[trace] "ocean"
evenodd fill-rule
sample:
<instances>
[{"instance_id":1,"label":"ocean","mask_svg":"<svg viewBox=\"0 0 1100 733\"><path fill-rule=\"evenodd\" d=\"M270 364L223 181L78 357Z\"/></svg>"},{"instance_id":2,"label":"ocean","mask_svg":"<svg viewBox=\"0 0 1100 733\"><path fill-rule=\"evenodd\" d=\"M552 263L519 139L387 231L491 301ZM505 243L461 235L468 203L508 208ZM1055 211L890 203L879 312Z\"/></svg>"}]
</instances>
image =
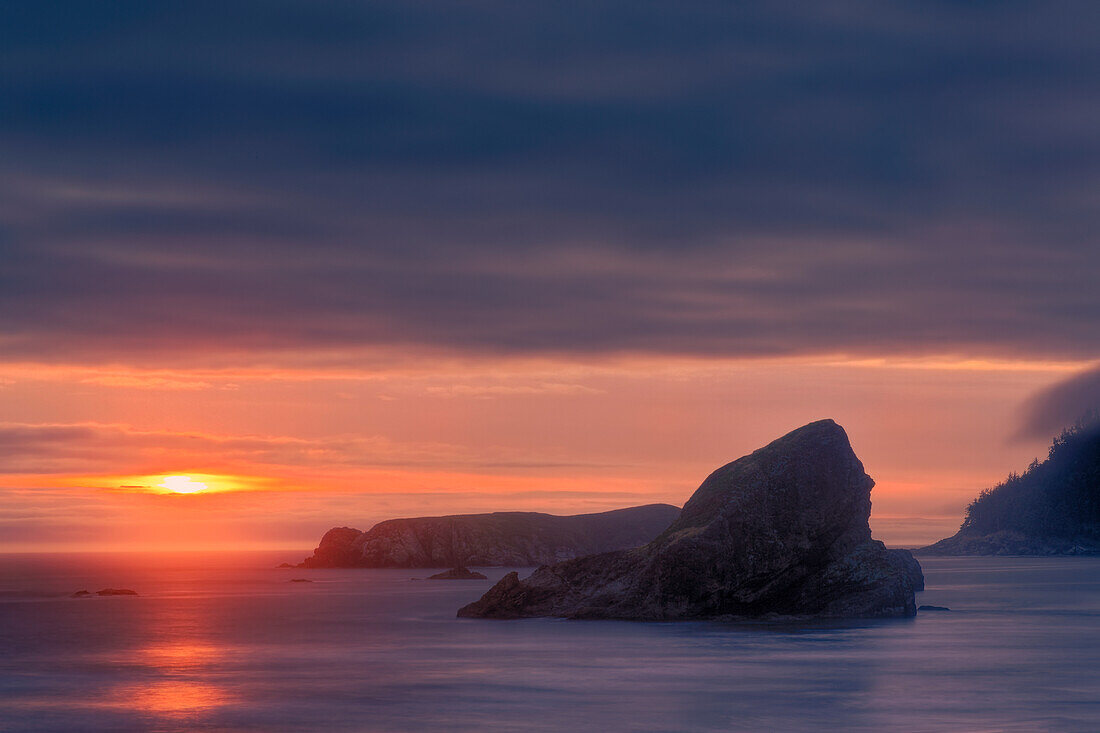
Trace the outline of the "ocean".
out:
<instances>
[{"instance_id":1,"label":"ocean","mask_svg":"<svg viewBox=\"0 0 1100 733\"><path fill-rule=\"evenodd\" d=\"M917 602L949 607L949 612L922 612L914 619L799 624L655 623L550 620L493 621L455 618L455 610L478 596L508 570L487 568L488 581L427 581L427 570L279 570L275 564L305 555L284 552L162 555L0 555L0 730L9 731L784 731L1100 731L1100 558L923 558L928 586ZM70 598L75 590L134 588L140 596Z\"/></svg>"}]
</instances>

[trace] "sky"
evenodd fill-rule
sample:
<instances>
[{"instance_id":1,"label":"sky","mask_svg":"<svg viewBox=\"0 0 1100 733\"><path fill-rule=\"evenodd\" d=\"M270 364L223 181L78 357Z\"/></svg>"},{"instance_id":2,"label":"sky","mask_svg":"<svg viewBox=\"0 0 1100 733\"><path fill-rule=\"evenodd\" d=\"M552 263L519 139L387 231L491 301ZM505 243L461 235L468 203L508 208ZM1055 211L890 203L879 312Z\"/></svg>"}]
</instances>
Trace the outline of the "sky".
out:
<instances>
[{"instance_id":1,"label":"sky","mask_svg":"<svg viewBox=\"0 0 1100 733\"><path fill-rule=\"evenodd\" d=\"M308 550L326 529L400 516L505 510L577 513L659 501L682 504L710 471L813 419L837 419L874 480L872 530L890 545L920 545L953 533L975 494L1044 454L1052 436L1100 401L1100 47L1095 2L555 2L147 2L27 2L0 5L0 551L273 547ZM161 486L169 476L188 476L206 490L179 494Z\"/></svg>"}]
</instances>

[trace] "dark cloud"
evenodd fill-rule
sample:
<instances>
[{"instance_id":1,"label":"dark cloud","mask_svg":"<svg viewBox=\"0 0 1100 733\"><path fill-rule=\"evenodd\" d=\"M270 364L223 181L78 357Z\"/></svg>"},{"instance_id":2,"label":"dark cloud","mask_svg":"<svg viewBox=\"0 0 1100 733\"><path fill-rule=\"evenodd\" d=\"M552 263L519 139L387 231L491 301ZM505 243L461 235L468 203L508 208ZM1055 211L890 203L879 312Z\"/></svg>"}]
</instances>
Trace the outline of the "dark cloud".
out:
<instances>
[{"instance_id":1,"label":"dark cloud","mask_svg":"<svg viewBox=\"0 0 1100 733\"><path fill-rule=\"evenodd\" d=\"M669 4L606 1L569 3L244 2L8 4L0 13L0 347L10 359L134 361L172 354L414 345L493 353L636 351L726 355L922 352L1093 358L1100 346L1096 187L1100 164L1100 50L1093 33L1100 11L1094 3L998 3Z\"/></svg>"},{"instance_id":2,"label":"dark cloud","mask_svg":"<svg viewBox=\"0 0 1100 733\"><path fill-rule=\"evenodd\" d=\"M1083 421L1090 421L1100 418L1100 365L1067 379L1031 397L1024 405L1022 423L1017 437L1047 439L1056 436L1064 429Z\"/></svg>"}]
</instances>

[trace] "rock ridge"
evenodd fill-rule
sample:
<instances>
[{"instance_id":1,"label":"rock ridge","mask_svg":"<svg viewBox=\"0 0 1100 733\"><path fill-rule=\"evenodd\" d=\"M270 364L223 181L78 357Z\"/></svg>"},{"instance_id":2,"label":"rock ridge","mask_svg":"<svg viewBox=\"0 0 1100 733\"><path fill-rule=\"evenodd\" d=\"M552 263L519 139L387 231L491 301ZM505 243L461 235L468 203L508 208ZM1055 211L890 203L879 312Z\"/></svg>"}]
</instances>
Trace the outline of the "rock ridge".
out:
<instances>
[{"instance_id":1,"label":"rock ridge","mask_svg":"<svg viewBox=\"0 0 1100 733\"><path fill-rule=\"evenodd\" d=\"M299 567L434 568L464 566L489 567L533 567L591 554L636 547L652 540L680 514L679 508L665 504L653 504L598 513L566 516L529 512L502 512L386 520L364 532L348 527L337 527L326 532L313 555L305 560Z\"/></svg>"}]
</instances>

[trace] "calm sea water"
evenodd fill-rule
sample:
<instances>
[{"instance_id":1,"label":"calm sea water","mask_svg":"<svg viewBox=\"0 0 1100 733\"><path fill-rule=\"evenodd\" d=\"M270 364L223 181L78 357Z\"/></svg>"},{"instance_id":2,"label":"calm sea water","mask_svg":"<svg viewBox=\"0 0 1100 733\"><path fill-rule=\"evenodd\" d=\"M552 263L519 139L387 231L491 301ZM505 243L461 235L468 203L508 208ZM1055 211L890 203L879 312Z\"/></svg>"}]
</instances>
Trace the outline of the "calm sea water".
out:
<instances>
[{"instance_id":1,"label":"calm sea water","mask_svg":"<svg viewBox=\"0 0 1100 733\"><path fill-rule=\"evenodd\" d=\"M924 559L928 588L917 601L953 609L906 620L793 626L680 623L573 622L557 620L492 621L455 619L455 609L478 596L506 570L489 569L490 581L424 581L427 570L276 570L271 566L294 555L130 556L0 556L0 729L15 731L137 730L374 731L465 730L667 731L704 730L1100 731L1100 559ZM132 587L141 597L69 598L73 590Z\"/></svg>"}]
</instances>

